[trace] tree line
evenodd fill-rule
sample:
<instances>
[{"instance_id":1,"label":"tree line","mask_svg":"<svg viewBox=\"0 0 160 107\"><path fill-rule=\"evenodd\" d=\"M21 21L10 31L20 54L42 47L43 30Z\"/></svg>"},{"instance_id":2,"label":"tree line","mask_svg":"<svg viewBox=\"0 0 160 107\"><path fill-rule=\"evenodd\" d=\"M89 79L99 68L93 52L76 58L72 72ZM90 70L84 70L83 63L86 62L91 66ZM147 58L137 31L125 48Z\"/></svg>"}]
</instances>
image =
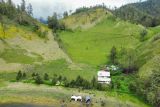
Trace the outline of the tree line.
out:
<instances>
[{"instance_id":1,"label":"tree line","mask_svg":"<svg viewBox=\"0 0 160 107\"><path fill-rule=\"evenodd\" d=\"M148 0L144 2L141 2L125 5L119 8L114 8L116 9L112 11L115 16L120 18L124 20L129 20L129 21L134 23L141 24L147 27L152 27L156 26L160 24L160 8L158 8L160 4L160 1L158 0Z\"/></svg>"},{"instance_id":2,"label":"tree line","mask_svg":"<svg viewBox=\"0 0 160 107\"><path fill-rule=\"evenodd\" d=\"M153 69L151 76L146 79L140 77L135 75L133 80L132 81L129 85L129 89L132 93L136 94L142 98L147 102L152 105L156 107L160 107L160 83L160 68L159 63L157 60L157 65L158 65L154 71ZM123 73L127 74L137 72L139 67L142 65L138 63L138 59L135 50L127 50L124 48L122 48L119 52L115 46L114 45L111 49L110 53L108 57L109 57L109 63L117 65L121 67ZM118 83L116 83L119 88L120 86L120 84Z\"/></svg>"},{"instance_id":3,"label":"tree line","mask_svg":"<svg viewBox=\"0 0 160 107\"><path fill-rule=\"evenodd\" d=\"M138 66L136 62L137 60L137 58L135 50L131 49L122 48L118 51L116 47L114 46L113 46L110 51L110 53L111 54L107 55L108 60L109 59L108 63L110 64L117 65L122 69L122 72L127 74L132 73L138 70Z\"/></svg>"},{"instance_id":4,"label":"tree line","mask_svg":"<svg viewBox=\"0 0 160 107\"><path fill-rule=\"evenodd\" d=\"M28 4L27 6L25 0L22 0L21 4L20 5L16 5L11 1L13 0L7 0L6 2L3 0L1 0L0 3L0 15L1 19L6 17L22 25L30 25L34 24L33 18L31 17L33 14L33 9L31 4L29 2L29 6ZM2 21L5 19L1 20Z\"/></svg>"},{"instance_id":5,"label":"tree line","mask_svg":"<svg viewBox=\"0 0 160 107\"><path fill-rule=\"evenodd\" d=\"M19 71L16 76L16 81L23 81L21 80L31 81L36 84L44 84L54 86L59 85L57 86L61 86L73 88L91 89L93 89L103 91L110 88L106 88L111 86L108 86L98 83L97 79L95 78L97 77L94 77L90 80L92 81L87 80L80 76L76 76L78 77L72 80L69 80L64 76L54 74L53 77L51 77L46 73L43 74L45 75L41 75L37 73L32 73L30 77L29 75L27 76L25 72Z\"/></svg>"}]
</instances>

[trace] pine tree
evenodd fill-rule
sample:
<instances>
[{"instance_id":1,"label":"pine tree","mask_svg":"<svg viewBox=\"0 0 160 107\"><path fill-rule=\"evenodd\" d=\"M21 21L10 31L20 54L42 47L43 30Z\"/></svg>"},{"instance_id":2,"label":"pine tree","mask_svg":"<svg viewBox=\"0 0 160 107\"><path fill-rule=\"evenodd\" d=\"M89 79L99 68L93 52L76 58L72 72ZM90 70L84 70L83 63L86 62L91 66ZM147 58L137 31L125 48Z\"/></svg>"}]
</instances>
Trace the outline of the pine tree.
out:
<instances>
[{"instance_id":1,"label":"pine tree","mask_svg":"<svg viewBox=\"0 0 160 107\"><path fill-rule=\"evenodd\" d=\"M35 78L35 83L38 84L42 84L43 82L40 76L39 75L38 73Z\"/></svg>"},{"instance_id":2,"label":"pine tree","mask_svg":"<svg viewBox=\"0 0 160 107\"><path fill-rule=\"evenodd\" d=\"M110 56L109 57L112 64L116 64L117 52L116 48L117 47L113 46L110 52Z\"/></svg>"},{"instance_id":3,"label":"pine tree","mask_svg":"<svg viewBox=\"0 0 160 107\"><path fill-rule=\"evenodd\" d=\"M49 80L49 77L47 73L45 73L44 76L44 80Z\"/></svg>"},{"instance_id":4,"label":"pine tree","mask_svg":"<svg viewBox=\"0 0 160 107\"><path fill-rule=\"evenodd\" d=\"M31 17L33 14L33 8L30 2L29 5L27 7L27 12Z\"/></svg>"},{"instance_id":5,"label":"pine tree","mask_svg":"<svg viewBox=\"0 0 160 107\"><path fill-rule=\"evenodd\" d=\"M21 7L21 11L25 12L24 11L26 10L26 4L25 0L22 0Z\"/></svg>"},{"instance_id":6,"label":"pine tree","mask_svg":"<svg viewBox=\"0 0 160 107\"><path fill-rule=\"evenodd\" d=\"M97 84L97 81L95 77L93 77L91 81L91 84L92 88L96 88Z\"/></svg>"},{"instance_id":7,"label":"pine tree","mask_svg":"<svg viewBox=\"0 0 160 107\"><path fill-rule=\"evenodd\" d=\"M22 72L20 70L17 74L16 79L18 82L22 77Z\"/></svg>"},{"instance_id":8,"label":"pine tree","mask_svg":"<svg viewBox=\"0 0 160 107\"><path fill-rule=\"evenodd\" d=\"M12 0L8 0L7 2L11 7L13 5Z\"/></svg>"},{"instance_id":9,"label":"pine tree","mask_svg":"<svg viewBox=\"0 0 160 107\"><path fill-rule=\"evenodd\" d=\"M68 17L68 12L66 10L63 14L63 17L66 18Z\"/></svg>"},{"instance_id":10,"label":"pine tree","mask_svg":"<svg viewBox=\"0 0 160 107\"><path fill-rule=\"evenodd\" d=\"M23 73L22 76L24 78L26 78L27 74L26 76L26 73Z\"/></svg>"},{"instance_id":11,"label":"pine tree","mask_svg":"<svg viewBox=\"0 0 160 107\"><path fill-rule=\"evenodd\" d=\"M57 81L56 77L55 79L54 77L52 80L52 85L56 85Z\"/></svg>"}]
</instances>

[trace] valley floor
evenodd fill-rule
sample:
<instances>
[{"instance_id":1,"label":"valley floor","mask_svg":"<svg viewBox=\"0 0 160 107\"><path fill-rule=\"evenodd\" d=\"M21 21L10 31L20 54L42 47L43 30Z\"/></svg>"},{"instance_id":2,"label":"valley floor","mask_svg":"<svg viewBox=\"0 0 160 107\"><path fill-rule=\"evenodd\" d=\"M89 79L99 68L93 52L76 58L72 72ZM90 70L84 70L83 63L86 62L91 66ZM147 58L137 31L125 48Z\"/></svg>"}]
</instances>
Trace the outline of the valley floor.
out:
<instances>
[{"instance_id":1,"label":"valley floor","mask_svg":"<svg viewBox=\"0 0 160 107\"><path fill-rule=\"evenodd\" d=\"M84 97L89 95L92 99L92 107L138 107L149 107L147 106L149 105L145 104L135 97L133 95L116 93L117 92L105 92L86 90L75 89L59 87L54 87L43 85L38 85L22 83L14 83L5 82L5 83L0 85L0 107L13 107L15 104L15 107L48 107L46 106L51 107L49 106L55 107L59 107L63 105L65 105L68 107L82 107L86 105L84 103L76 102L70 102L70 97L73 95L80 95Z\"/></svg>"}]
</instances>

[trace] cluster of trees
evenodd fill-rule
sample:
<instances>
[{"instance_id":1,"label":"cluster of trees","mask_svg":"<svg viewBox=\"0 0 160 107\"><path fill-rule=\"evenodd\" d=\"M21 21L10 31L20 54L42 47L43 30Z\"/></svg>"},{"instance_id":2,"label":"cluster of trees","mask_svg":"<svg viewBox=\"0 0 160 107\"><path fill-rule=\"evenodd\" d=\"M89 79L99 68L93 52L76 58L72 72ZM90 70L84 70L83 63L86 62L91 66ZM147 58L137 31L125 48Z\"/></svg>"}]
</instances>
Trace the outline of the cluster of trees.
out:
<instances>
[{"instance_id":1,"label":"cluster of trees","mask_svg":"<svg viewBox=\"0 0 160 107\"><path fill-rule=\"evenodd\" d=\"M160 81L160 69L156 69L158 70L154 70L151 76L147 79L143 79L139 77L138 77L131 83L129 87L131 91L135 93L140 96L148 102L155 107L160 107L160 83L159 85Z\"/></svg>"},{"instance_id":2,"label":"cluster of trees","mask_svg":"<svg viewBox=\"0 0 160 107\"><path fill-rule=\"evenodd\" d=\"M123 6L122 7L117 9L116 7L115 10L113 12L115 16L119 17L124 20L128 20L134 23L138 23L143 25L147 27L152 27L156 26L160 24L160 7L159 9L160 1L158 0L148 0L144 2L135 3Z\"/></svg>"},{"instance_id":3,"label":"cluster of trees","mask_svg":"<svg viewBox=\"0 0 160 107\"><path fill-rule=\"evenodd\" d=\"M23 74L22 71L20 71L17 73L16 80L18 81L24 79L26 79L26 73L24 72Z\"/></svg>"},{"instance_id":4,"label":"cluster of trees","mask_svg":"<svg viewBox=\"0 0 160 107\"><path fill-rule=\"evenodd\" d=\"M94 76L91 81L89 81L85 79L80 76L76 76L78 77L74 80L68 80L67 78L60 75L59 76L55 74L53 77L49 77L49 76L46 72L43 76L39 76L41 75L37 73L32 73L31 75L31 79L29 77L28 79L26 73L22 73L20 70L17 74L16 79L17 81L24 80L28 80L26 79L32 80L34 80L34 83L39 84L45 84L53 86L58 85L66 87L75 88L90 89L96 89L101 91L106 90L107 87L106 86L99 83L98 82L96 78Z\"/></svg>"},{"instance_id":5,"label":"cluster of trees","mask_svg":"<svg viewBox=\"0 0 160 107\"><path fill-rule=\"evenodd\" d=\"M57 13L54 13L53 16L49 16L48 19L48 27L52 29L54 33L55 32L58 30L65 30L65 24L59 21Z\"/></svg>"},{"instance_id":6,"label":"cluster of trees","mask_svg":"<svg viewBox=\"0 0 160 107\"><path fill-rule=\"evenodd\" d=\"M104 3L99 5L87 7L84 6L84 7L77 8L75 12L72 14L77 14L83 12L87 12L93 9L94 10L98 8L103 8L104 10L107 9Z\"/></svg>"},{"instance_id":7,"label":"cluster of trees","mask_svg":"<svg viewBox=\"0 0 160 107\"><path fill-rule=\"evenodd\" d=\"M2 19L1 22L3 21L7 18L11 19L11 20L16 22L17 23L21 24L22 25L31 25L35 24L33 18L31 17L33 14L33 9L31 4L30 3L27 7L26 4L25 0L22 0L22 3L21 4L16 6L12 1L13 0L6 0L8 1L2 0L0 2L0 15L1 19L3 18L3 20Z\"/></svg>"},{"instance_id":8,"label":"cluster of trees","mask_svg":"<svg viewBox=\"0 0 160 107\"><path fill-rule=\"evenodd\" d=\"M142 78L136 75L131 83L129 83L129 87L130 91L142 97L145 101L150 103L152 105L156 107L159 107L160 105L160 83L159 85L160 79L160 68L159 63L157 60L157 65L158 65L155 70L153 70L151 75L150 76L146 78ZM109 63L117 65L121 67L124 73L128 74L129 73L133 73L134 71L138 71L138 68L142 65L137 61L141 59L139 59L137 58L137 54L136 50L122 48L120 51L117 50L115 46L113 46L110 52L110 53L109 57L110 61ZM119 88L121 87L121 85L118 80L117 82L115 81L114 83L113 81L111 85L113 90L114 87ZM145 31L142 31L144 36L146 34ZM156 40L159 36L157 36Z\"/></svg>"},{"instance_id":9,"label":"cluster of trees","mask_svg":"<svg viewBox=\"0 0 160 107\"><path fill-rule=\"evenodd\" d=\"M122 49L119 51L117 49L114 45L111 49L109 56L109 63L111 64L120 66L124 73L128 74L129 73L134 73L132 72L137 71L138 67L136 63L137 59L135 50L129 49L128 50L124 48L120 48Z\"/></svg>"}]
</instances>

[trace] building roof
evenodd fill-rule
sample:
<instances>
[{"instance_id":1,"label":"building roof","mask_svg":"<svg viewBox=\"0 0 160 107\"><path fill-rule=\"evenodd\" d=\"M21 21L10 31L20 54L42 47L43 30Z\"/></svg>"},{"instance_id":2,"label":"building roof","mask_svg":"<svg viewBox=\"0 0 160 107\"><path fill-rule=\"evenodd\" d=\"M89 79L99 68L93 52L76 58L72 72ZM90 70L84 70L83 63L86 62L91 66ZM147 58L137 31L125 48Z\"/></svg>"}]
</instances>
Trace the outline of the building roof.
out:
<instances>
[{"instance_id":1,"label":"building roof","mask_svg":"<svg viewBox=\"0 0 160 107\"><path fill-rule=\"evenodd\" d=\"M106 82L104 81L108 82L106 81L110 82L111 80L111 78L105 77L106 78L102 77L98 77L98 81L102 81Z\"/></svg>"},{"instance_id":2,"label":"building roof","mask_svg":"<svg viewBox=\"0 0 160 107\"><path fill-rule=\"evenodd\" d=\"M102 70L103 71L98 71L98 76L110 76L110 72Z\"/></svg>"}]
</instances>

